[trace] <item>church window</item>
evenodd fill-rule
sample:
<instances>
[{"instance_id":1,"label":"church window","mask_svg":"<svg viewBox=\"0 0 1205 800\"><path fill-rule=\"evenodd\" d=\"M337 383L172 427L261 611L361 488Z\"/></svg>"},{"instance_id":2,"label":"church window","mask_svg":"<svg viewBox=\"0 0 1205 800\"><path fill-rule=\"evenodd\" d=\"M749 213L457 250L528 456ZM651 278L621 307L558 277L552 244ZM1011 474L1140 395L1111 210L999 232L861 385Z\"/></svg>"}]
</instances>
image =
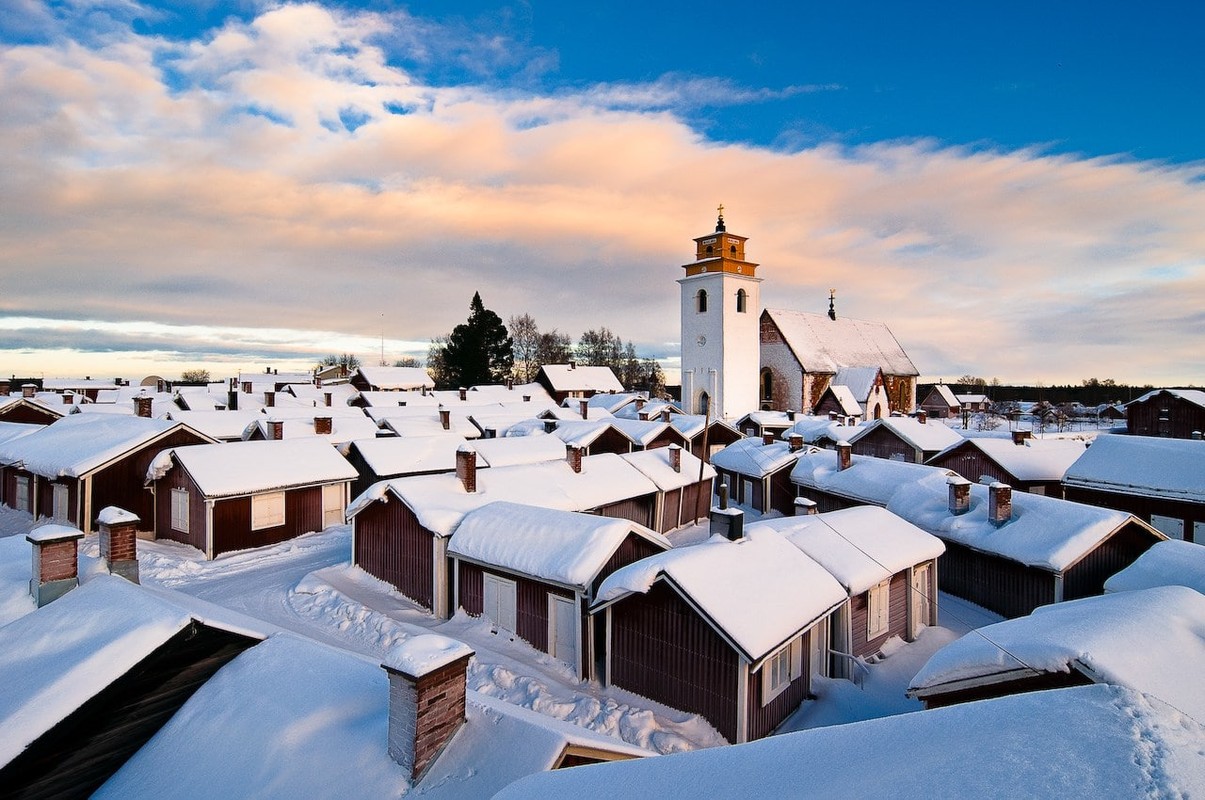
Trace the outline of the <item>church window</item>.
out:
<instances>
[{"instance_id":1,"label":"church window","mask_svg":"<svg viewBox=\"0 0 1205 800\"><path fill-rule=\"evenodd\" d=\"M768 368L762 370L761 377L761 399L764 401L771 401L773 397L773 382L772 373Z\"/></svg>"},{"instance_id":2,"label":"church window","mask_svg":"<svg viewBox=\"0 0 1205 800\"><path fill-rule=\"evenodd\" d=\"M705 416L709 415L710 409L710 399L709 395L706 391L702 391L699 397L699 404L698 413Z\"/></svg>"},{"instance_id":3,"label":"church window","mask_svg":"<svg viewBox=\"0 0 1205 800\"><path fill-rule=\"evenodd\" d=\"M707 311L707 294L706 290L700 289L697 294L696 298L697 302L697 310L699 313L703 313Z\"/></svg>"},{"instance_id":4,"label":"church window","mask_svg":"<svg viewBox=\"0 0 1205 800\"><path fill-rule=\"evenodd\" d=\"M747 309L747 294L744 289L739 289L736 296L736 309L738 313L745 313Z\"/></svg>"},{"instance_id":5,"label":"church window","mask_svg":"<svg viewBox=\"0 0 1205 800\"><path fill-rule=\"evenodd\" d=\"M731 245L730 247L730 251L731 255L735 256L737 251L735 245Z\"/></svg>"},{"instance_id":6,"label":"church window","mask_svg":"<svg viewBox=\"0 0 1205 800\"><path fill-rule=\"evenodd\" d=\"M706 252L708 255L712 255L714 251L714 249L712 245L707 245L706 248Z\"/></svg>"}]
</instances>

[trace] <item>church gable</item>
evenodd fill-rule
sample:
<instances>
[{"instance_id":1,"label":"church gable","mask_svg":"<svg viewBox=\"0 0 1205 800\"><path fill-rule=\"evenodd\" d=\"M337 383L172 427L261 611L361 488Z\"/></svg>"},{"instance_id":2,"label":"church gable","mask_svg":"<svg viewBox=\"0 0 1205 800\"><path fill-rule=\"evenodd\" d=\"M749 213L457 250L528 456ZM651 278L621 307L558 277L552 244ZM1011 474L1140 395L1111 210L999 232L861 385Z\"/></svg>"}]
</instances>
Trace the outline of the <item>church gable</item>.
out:
<instances>
[{"instance_id":1,"label":"church gable","mask_svg":"<svg viewBox=\"0 0 1205 800\"><path fill-rule=\"evenodd\" d=\"M776 309L764 309L763 324L767 319L774 324L772 329L791 350L802 369L807 372L835 373L844 368L859 367L879 367L885 375L918 376L918 372L888 327L882 323L839 317L833 320L824 314ZM763 342L766 341L768 325L762 324Z\"/></svg>"}]
</instances>

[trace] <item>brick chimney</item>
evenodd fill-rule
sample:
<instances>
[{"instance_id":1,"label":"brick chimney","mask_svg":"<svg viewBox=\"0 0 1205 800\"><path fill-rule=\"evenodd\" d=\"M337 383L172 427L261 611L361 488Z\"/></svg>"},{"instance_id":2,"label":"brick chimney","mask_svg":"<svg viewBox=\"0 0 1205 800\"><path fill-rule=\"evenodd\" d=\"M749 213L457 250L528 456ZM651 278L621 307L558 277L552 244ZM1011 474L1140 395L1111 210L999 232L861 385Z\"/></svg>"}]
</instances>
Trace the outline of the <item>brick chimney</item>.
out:
<instances>
[{"instance_id":1,"label":"brick chimney","mask_svg":"<svg viewBox=\"0 0 1205 800\"><path fill-rule=\"evenodd\" d=\"M553 434L557 428L557 421L554 419L545 419L543 422L543 428L545 433L549 434Z\"/></svg>"},{"instance_id":2,"label":"brick chimney","mask_svg":"<svg viewBox=\"0 0 1205 800\"><path fill-rule=\"evenodd\" d=\"M837 461L839 471L848 469L852 464L852 447L848 441L840 441L836 443Z\"/></svg>"},{"instance_id":3,"label":"brick chimney","mask_svg":"<svg viewBox=\"0 0 1205 800\"><path fill-rule=\"evenodd\" d=\"M771 431L764 431L762 435L762 441L763 445L769 445L774 444L776 438L775 434Z\"/></svg>"},{"instance_id":4,"label":"brick chimney","mask_svg":"<svg viewBox=\"0 0 1205 800\"><path fill-rule=\"evenodd\" d=\"M963 515L970 509L970 493L971 481L956 475L949 475L946 480L948 487L948 510L953 515Z\"/></svg>"},{"instance_id":5,"label":"brick chimney","mask_svg":"<svg viewBox=\"0 0 1205 800\"><path fill-rule=\"evenodd\" d=\"M474 651L464 643L436 634L421 634L407 639L390 651L381 666L387 672L389 683L388 750L391 758L409 771L411 780L416 783L464 723L467 667Z\"/></svg>"},{"instance_id":6,"label":"brick chimney","mask_svg":"<svg viewBox=\"0 0 1205 800\"><path fill-rule=\"evenodd\" d=\"M275 407L275 391L271 390L266 390L264 393L264 405L267 407Z\"/></svg>"},{"instance_id":7,"label":"brick chimney","mask_svg":"<svg viewBox=\"0 0 1205 800\"><path fill-rule=\"evenodd\" d=\"M508 391L513 391L514 387L514 382L513 377L508 377L506 381L506 387Z\"/></svg>"},{"instance_id":8,"label":"brick chimney","mask_svg":"<svg viewBox=\"0 0 1205 800\"><path fill-rule=\"evenodd\" d=\"M840 414L836 411L829 411L829 417L830 421L838 421Z\"/></svg>"},{"instance_id":9,"label":"brick chimney","mask_svg":"<svg viewBox=\"0 0 1205 800\"><path fill-rule=\"evenodd\" d=\"M0 381L0 396L10 396L10 383L7 381Z\"/></svg>"},{"instance_id":10,"label":"brick chimney","mask_svg":"<svg viewBox=\"0 0 1205 800\"><path fill-rule=\"evenodd\" d=\"M922 425L927 424L927 412L923 410L917 410L915 419Z\"/></svg>"},{"instance_id":11,"label":"brick chimney","mask_svg":"<svg viewBox=\"0 0 1205 800\"><path fill-rule=\"evenodd\" d=\"M729 507L728 487L726 483L721 483L718 489L718 504L710 509L709 520L709 529L710 535L720 534L733 541L744 539L744 530L743 526L744 514L741 509Z\"/></svg>"},{"instance_id":12,"label":"brick chimney","mask_svg":"<svg viewBox=\"0 0 1205 800\"><path fill-rule=\"evenodd\" d=\"M73 401L74 397L74 392L68 391L64 392L61 396L61 400L62 404L67 405L71 405Z\"/></svg>"},{"instance_id":13,"label":"brick chimney","mask_svg":"<svg viewBox=\"0 0 1205 800\"><path fill-rule=\"evenodd\" d=\"M566 446L566 459L574 473L581 473L582 469L582 448L570 444Z\"/></svg>"},{"instance_id":14,"label":"brick chimney","mask_svg":"<svg viewBox=\"0 0 1205 800\"><path fill-rule=\"evenodd\" d=\"M243 381L242 384L242 389L243 393L251 394L253 387L252 381Z\"/></svg>"},{"instance_id":15,"label":"brick chimney","mask_svg":"<svg viewBox=\"0 0 1205 800\"><path fill-rule=\"evenodd\" d=\"M33 398L35 395L38 387L33 383L22 384L22 397L27 398Z\"/></svg>"},{"instance_id":16,"label":"brick chimney","mask_svg":"<svg viewBox=\"0 0 1205 800\"><path fill-rule=\"evenodd\" d=\"M522 398L523 402L531 402L532 396L530 395L523 395Z\"/></svg>"},{"instance_id":17,"label":"brick chimney","mask_svg":"<svg viewBox=\"0 0 1205 800\"><path fill-rule=\"evenodd\" d=\"M237 380L234 378L230 378L228 384L228 391L227 410L238 410L238 401Z\"/></svg>"},{"instance_id":18,"label":"brick chimney","mask_svg":"<svg viewBox=\"0 0 1205 800\"><path fill-rule=\"evenodd\" d=\"M580 415L583 420L588 419L589 408L589 404L587 399L580 399L579 402L579 411Z\"/></svg>"},{"instance_id":19,"label":"brick chimney","mask_svg":"<svg viewBox=\"0 0 1205 800\"><path fill-rule=\"evenodd\" d=\"M672 444L667 447L668 451L669 463L674 472L679 473L681 472L681 461L682 451L680 446L676 444Z\"/></svg>"},{"instance_id":20,"label":"brick chimney","mask_svg":"<svg viewBox=\"0 0 1205 800\"><path fill-rule=\"evenodd\" d=\"M803 438L801 434L797 433L791 433L788 438L789 449L792 453L800 451L803 447Z\"/></svg>"},{"instance_id":21,"label":"brick chimney","mask_svg":"<svg viewBox=\"0 0 1205 800\"><path fill-rule=\"evenodd\" d=\"M794 516L810 515L814 515L818 513L818 506L816 502L806 497L797 497L794 501Z\"/></svg>"},{"instance_id":22,"label":"brick chimney","mask_svg":"<svg viewBox=\"0 0 1205 800\"><path fill-rule=\"evenodd\" d=\"M84 535L80 529L60 524L46 524L33 529L25 538L33 545L30 593L39 608L65 594L78 585L78 542Z\"/></svg>"},{"instance_id":23,"label":"brick chimney","mask_svg":"<svg viewBox=\"0 0 1205 800\"><path fill-rule=\"evenodd\" d=\"M332 392L327 391L323 393L324 406L328 407L332 407Z\"/></svg>"},{"instance_id":24,"label":"brick chimney","mask_svg":"<svg viewBox=\"0 0 1205 800\"><path fill-rule=\"evenodd\" d=\"M139 417L148 418L152 418L152 406L153 398L143 393L134 397L135 414Z\"/></svg>"},{"instance_id":25,"label":"brick chimney","mask_svg":"<svg viewBox=\"0 0 1205 800\"><path fill-rule=\"evenodd\" d=\"M467 388L461 386L458 390L458 394L459 400L463 401L467 401Z\"/></svg>"},{"instance_id":26,"label":"brick chimney","mask_svg":"<svg viewBox=\"0 0 1205 800\"><path fill-rule=\"evenodd\" d=\"M788 421L793 422L796 420L796 411L788 409L785 413L787 417Z\"/></svg>"},{"instance_id":27,"label":"brick chimney","mask_svg":"<svg viewBox=\"0 0 1205 800\"><path fill-rule=\"evenodd\" d=\"M646 410L639 410L637 413L638 419L641 421L649 421L649 412Z\"/></svg>"},{"instance_id":28,"label":"brick chimney","mask_svg":"<svg viewBox=\"0 0 1205 800\"><path fill-rule=\"evenodd\" d=\"M1016 430L1011 433L1013 445L1023 446L1027 440L1031 439L1032 435L1032 431L1022 430Z\"/></svg>"},{"instance_id":29,"label":"brick chimney","mask_svg":"<svg viewBox=\"0 0 1205 800\"><path fill-rule=\"evenodd\" d=\"M139 570L137 558L137 531L140 519L137 515L115 506L108 506L101 511L97 519L99 534L100 556L111 574L118 575L134 583L139 583Z\"/></svg>"},{"instance_id":30,"label":"brick chimney","mask_svg":"<svg viewBox=\"0 0 1205 800\"><path fill-rule=\"evenodd\" d=\"M329 415L314 416L314 430L316 435L331 435L333 428L333 418Z\"/></svg>"},{"instance_id":31,"label":"brick chimney","mask_svg":"<svg viewBox=\"0 0 1205 800\"><path fill-rule=\"evenodd\" d=\"M466 493L476 493L477 454L468 443L460 445L456 452L456 474Z\"/></svg>"},{"instance_id":32,"label":"brick chimney","mask_svg":"<svg viewBox=\"0 0 1205 800\"><path fill-rule=\"evenodd\" d=\"M438 411L441 427L445 430L450 430L450 409L440 408Z\"/></svg>"},{"instance_id":33,"label":"brick chimney","mask_svg":"<svg viewBox=\"0 0 1205 800\"><path fill-rule=\"evenodd\" d=\"M267 433L267 438L271 440L283 440L283 420L271 418L266 421Z\"/></svg>"},{"instance_id":34,"label":"brick chimney","mask_svg":"<svg viewBox=\"0 0 1205 800\"><path fill-rule=\"evenodd\" d=\"M662 422L669 423L671 420L671 410L668 406L664 406L661 410L660 414Z\"/></svg>"},{"instance_id":35,"label":"brick chimney","mask_svg":"<svg viewBox=\"0 0 1205 800\"><path fill-rule=\"evenodd\" d=\"M1012 490L1009 485L997 482L992 484L988 487L989 498L988 507L988 519L994 526L1001 527L1011 519L1012 507Z\"/></svg>"},{"instance_id":36,"label":"brick chimney","mask_svg":"<svg viewBox=\"0 0 1205 800\"><path fill-rule=\"evenodd\" d=\"M639 412L643 409L646 403L646 399L642 397L637 397L634 402L636 410Z\"/></svg>"},{"instance_id":37,"label":"brick chimney","mask_svg":"<svg viewBox=\"0 0 1205 800\"><path fill-rule=\"evenodd\" d=\"M576 362L574 361L569 361L568 364L568 369L573 371L576 367Z\"/></svg>"}]
</instances>

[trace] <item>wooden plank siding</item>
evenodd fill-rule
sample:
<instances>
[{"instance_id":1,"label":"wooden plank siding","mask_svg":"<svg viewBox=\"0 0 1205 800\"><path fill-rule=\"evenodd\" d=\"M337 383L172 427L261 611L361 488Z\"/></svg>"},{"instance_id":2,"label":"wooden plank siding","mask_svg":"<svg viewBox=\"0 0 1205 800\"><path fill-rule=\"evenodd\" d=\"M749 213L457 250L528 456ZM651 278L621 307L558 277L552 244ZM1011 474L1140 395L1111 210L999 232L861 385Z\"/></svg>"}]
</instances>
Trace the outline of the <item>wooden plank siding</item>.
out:
<instances>
[{"instance_id":1,"label":"wooden plank siding","mask_svg":"<svg viewBox=\"0 0 1205 800\"><path fill-rule=\"evenodd\" d=\"M609 607L611 636L610 683L671 707L703 716L731 743L737 740L737 695L739 660L737 653L664 581L657 581L647 593L629 596Z\"/></svg>"},{"instance_id":2,"label":"wooden plank siding","mask_svg":"<svg viewBox=\"0 0 1205 800\"><path fill-rule=\"evenodd\" d=\"M160 452L177 447L200 444L209 444L210 440L186 430L177 430L122 457L113 463L92 474L89 480L90 507L85 503L86 515L94 518L85 520L80 528L86 532L94 531L93 523L96 515L106 506L116 506L139 516L143 529L150 530L152 522L155 518L155 497L144 485L150 464Z\"/></svg>"},{"instance_id":3,"label":"wooden plank siding","mask_svg":"<svg viewBox=\"0 0 1205 800\"><path fill-rule=\"evenodd\" d=\"M793 464L771 474L768 480L770 491L769 507L780 512L786 516L790 516L794 513L795 487L790 479Z\"/></svg>"},{"instance_id":4,"label":"wooden plank siding","mask_svg":"<svg viewBox=\"0 0 1205 800\"><path fill-rule=\"evenodd\" d=\"M1073 486L1064 486L1065 499L1100 507L1114 509L1132 514L1150 524L1153 514L1179 519L1184 522L1184 538L1188 541L1194 541L1194 524L1205 525L1205 503L1196 503L1185 501L1104 491Z\"/></svg>"},{"instance_id":5,"label":"wooden plank siding","mask_svg":"<svg viewBox=\"0 0 1205 800\"><path fill-rule=\"evenodd\" d=\"M888 459L901 460L910 463L922 463L924 454L919 452L911 445L898 436L895 432L881 425L851 444L851 450L852 454Z\"/></svg>"},{"instance_id":6,"label":"wooden plank siding","mask_svg":"<svg viewBox=\"0 0 1205 800\"><path fill-rule=\"evenodd\" d=\"M1063 600L1069 600L1102 594L1105 580L1130 565L1159 540L1151 532L1130 521L1078 562L1066 570L1064 577Z\"/></svg>"},{"instance_id":7,"label":"wooden plank siding","mask_svg":"<svg viewBox=\"0 0 1205 800\"><path fill-rule=\"evenodd\" d=\"M1024 616L1039 606L1055 602L1055 577L1052 573L1025 566L1017 562L973 550L957 543L946 540L946 551L939 559L939 585L942 590L1010 618Z\"/></svg>"},{"instance_id":8,"label":"wooden plank siding","mask_svg":"<svg viewBox=\"0 0 1205 800\"><path fill-rule=\"evenodd\" d=\"M493 567L487 568L465 561L459 561L459 604L470 615L481 616L483 612L483 575L487 573L515 581L516 585L516 635L540 651L549 653L548 626L548 595L554 595L572 599L576 595L567 589ZM579 642L579 652L586 653L585 642Z\"/></svg>"},{"instance_id":9,"label":"wooden plank siding","mask_svg":"<svg viewBox=\"0 0 1205 800\"><path fill-rule=\"evenodd\" d=\"M0 422L47 425L51 424L63 416L50 410L40 408L31 403L23 403L18 401L0 411Z\"/></svg>"},{"instance_id":10,"label":"wooden plank siding","mask_svg":"<svg viewBox=\"0 0 1205 800\"><path fill-rule=\"evenodd\" d=\"M664 550L641 536L630 533L615 551L604 565L589 588L589 598L593 599L597 594L598 589L605 578L622 567L656 554Z\"/></svg>"},{"instance_id":11,"label":"wooden plank siding","mask_svg":"<svg viewBox=\"0 0 1205 800\"><path fill-rule=\"evenodd\" d=\"M762 670L750 671L748 675L747 693L748 701L747 739L751 741L768 736L808 698L810 691L810 638L813 631L809 631L803 636L802 674L767 704L762 704L762 691L763 677Z\"/></svg>"},{"instance_id":12,"label":"wooden plank siding","mask_svg":"<svg viewBox=\"0 0 1205 800\"><path fill-rule=\"evenodd\" d=\"M252 516L252 498L248 496L215 500L213 508L213 552L215 556L222 553L274 544L294 538L304 533L323 529L322 508L322 486L312 486L285 490L285 523L276 527L253 530L251 526Z\"/></svg>"},{"instance_id":13,"label":"wooden plank siding","mask_svg":"<svg viewBox=\"0 0 1205 800\"><path fill-rule=\"evenodd\" d=\"M388 503L376 502L359 512L353 519L354 545L353 562L373 575L388 582L408 598L427 609L433 609L433 561L435 556L434 535L423 527L410 509L394 497Z\"/></svg>"},{"instance_id":14,"label":"wooden plank siding","mask_svg":"<svg viewBox=\"0 0 1205 800\"><path fill-rule=\"evenodd\" d=\"M1140 435L1189 439L1194 431L1205 431L1205 408L1183 399L1167 393L1160 393L1143 402L1134 401L1126 406L1128 432L1133 435Z\"/></svg>"},{"instance_id":15,"label":"wooden plank siding","mask_svg":"<svg viewBox=\"0 0 1205 800\"><path fill-rule=\"evenodd\" d=\"M683 512L682 501L684 493L682 488L668 490L664 493L661 500L662 506L661 523L658 528L658 532L665 533L683 525Z\"/></svg>"},{"instance_id":16,"label":"wooden plank siding","mask_svg":"<svg viewBox=\"0 0 1205 800\"><path fill-rule=\"evenodd\" d=\"M906 571L892 575L888 592L888 614L889 623L886 632L868 639L868 614L869 608L868 591L852 597L850 603L852 647L852 655L860 657L870 657L877 653L890 637L895 636L908 640L908 622L909 584Z\"/></svg>"},{"instance_id":17,"label":"wooden plank siding","mask_svg":"<svg viewBox=\"0 0 1205 800\"><path fill-rule=\"evenodd\" d=\"M633 498L629 498L597 507L589 512L605 517L633 521L650 528L655 524L654 516L656 500L656 493Z\"/></svg>"},{"instance_id":18,"label":"wooden plank siding","mask_svg":"<svg viewBox=\"0 0 1205 800\"><path fill-rule=\"evenodd\" d=\"M154 523L155 537L174 540L190 545L204 552L208 552L208 515L204 496L189 474L178 466L174 466L161 478L155 482L156 509ZM172 489L183 489L188 492L189 513L188 532L177 531L172 526Z\"/></svg>"}]
</instances>

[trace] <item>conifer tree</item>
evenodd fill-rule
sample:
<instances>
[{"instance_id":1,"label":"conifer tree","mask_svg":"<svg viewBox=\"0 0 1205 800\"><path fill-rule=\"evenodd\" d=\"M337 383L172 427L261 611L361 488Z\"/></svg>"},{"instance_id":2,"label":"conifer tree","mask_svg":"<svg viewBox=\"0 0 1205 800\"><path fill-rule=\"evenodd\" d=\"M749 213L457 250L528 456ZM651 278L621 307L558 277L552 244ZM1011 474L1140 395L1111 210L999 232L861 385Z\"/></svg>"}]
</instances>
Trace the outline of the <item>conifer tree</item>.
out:
<instances>
[{"instance_id":1,"label":"conifer tree","mask_svg":"<svg viewBox=\"0 0 1205 800\"><path fill-rule=\"evenodd\" d=\"M470 305L470 314L468 320L454 328L442 350L442 375L445 388L469 387L475 385L503 383L513 368L513 345L505 324L495 312L485 308L478 292L475 292Z\"/></svg>"}]
</instances>

